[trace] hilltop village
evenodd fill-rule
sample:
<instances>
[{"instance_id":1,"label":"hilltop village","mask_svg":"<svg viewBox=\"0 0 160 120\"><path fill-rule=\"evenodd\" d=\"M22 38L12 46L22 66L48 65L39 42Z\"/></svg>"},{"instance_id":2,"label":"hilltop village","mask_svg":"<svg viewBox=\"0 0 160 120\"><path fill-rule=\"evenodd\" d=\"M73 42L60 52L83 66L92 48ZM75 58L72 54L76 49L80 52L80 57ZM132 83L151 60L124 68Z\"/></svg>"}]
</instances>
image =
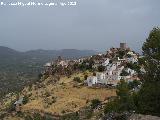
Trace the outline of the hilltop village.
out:
<instances>
[{"instance_id":1,"label":"hilltop village","mask_svg":"<svg viewBox=\"0 0 160 120\"><path fill-rule=\"evenodd\" d=\"M134 51L125 43L121 43L117 48L113 47L104 53L96 53L93 55L89 54L88 56L76 58L74 53L73 58L64 58L60 56L56 59L52 60L47 63L48 59L40 65L44 68L37 76L37 80L30 84L28 84L19 91L9 93L0 99L0 119L3 120L159 120L160 112L160 79L159 81L160 75L160 28L155 28L150 32L149 36L144 43L142 47L143 56Z\"/></svg>"},{"instance_id":2,"label":"hilltop village","mask_svg":"<svg viewBox=\"0 0 160 120\"><path fill-rule=\"evenodd\" d=\"M70 115L74 118L78 116L81 119L87 119L92 117L96 120L102 117L104 109L108 102L114 100L112 99L117 99L117 87L122 80L131 85L131 93L139 91L141 84L140 77L145 71L141 63L141 59L144 56L141 56L137 53L133 51L128 47L126 43L120 43L119 48L111 48L104 53L94 55L86 57L75 59L64 59L60 56L55 60L49 62L44 65L44 70L39 76L39 80L34 84L25 87L21 92L17 94L13 93L6 95L5 99L1 102L1 106L2 116L9 116L5 119L13 119L11 118L19 119L19 114L23 117L27 117L32 118L41 116L50 117L58 120L64 117L67 119ZM102 114L99 116L96 114ZM134 83L132 82L137 81Z\"/></svg>"},{"instance_id":3,"label":"hilltop village","mask_svg":"<svg viewBox=\"0 0 160 120\"><path fill-rule=\"evenodd\" d=\"M46 70L42 73L45 75L55 75L55 74L71 76L70 75L78 71L83 71L88 70L93 72L93 75L88 76L88 75L85 76L86 80L83 83L90 87L99 86L116 86L120 80L124 80L128 82L130 82L134 80L139 80L138 73L139 71L144 72L143 66L136 65L138 64L138 59L143 57L133 51L128 47L126 43L120 43L120 47L118 48L111 48L104 54L99 54L88 57L78 59L68 60L64 60L59 56L57 60L55 61L49 62L44 65Z\"/></svg>"}]
</instances>

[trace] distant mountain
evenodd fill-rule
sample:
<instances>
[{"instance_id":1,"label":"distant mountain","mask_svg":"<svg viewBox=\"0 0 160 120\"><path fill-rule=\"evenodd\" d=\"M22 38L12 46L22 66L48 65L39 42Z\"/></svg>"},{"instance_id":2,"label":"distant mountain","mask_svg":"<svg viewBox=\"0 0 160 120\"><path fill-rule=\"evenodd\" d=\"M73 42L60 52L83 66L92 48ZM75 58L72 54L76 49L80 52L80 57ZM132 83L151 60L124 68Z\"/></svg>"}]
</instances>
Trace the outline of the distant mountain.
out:
<instances>
[{"instance_id":1,"label":"distant mountain","mask_svg":"<svg viewBox=\"0 0 160 120\"><path fill-rule=\"evenodd\" d=\"M2 46L0 46L0 55L5 54L11 54L12 52L12 54L16 53L20 53L19 52L10 48Z\"/></svg>"},{"instance_id":2,"label":"distant mountain","mask_svg":"<svg viewBox=\"0 0 160 120\"><path fill-rule=\"evenodd\" d=\"M41 71L43 69L43 65L47 62L55 59L59 56L62 56L62 58L78 58L95 54L97 52L90 50L79 50L73 49L53 50L44 50L40 49L36 50L32 50L25 52L20 52L10 48L6 47L0 46L0 94L4 92L4 88L5 90L6 91L10 91L17 90L21 88L27 83L31 83L36 80L38 75Z\"/></svg>"},{"instance_id":3,"label":"distant mountain","mask_svg":"<svg viewBox=\"0 0 160 120\"><path fill-rule=\"evenodd\" d=\"M25 52L25 54L30 56L37 57L47 57L52 58L56 57L61 56L64 58L77 58L81 57L88 56L95 54L96 52L92 50L84 50L70 49L54 50L44 50L40 49L38 50L33 50Z\"/></svg>"},{"instance_id":4,"label":"distant mountain","mask_svg":"<svg viewBox=\"0 0 160 120\"><path fill-rule=\"evenodd\" d=\"M11 62L18 60L18 61L21 60L21 62L29 60L32 60L32 62L36 61L37 62L36 60L40 60L42 62L46 62L53 59L57 58L58 56L62 56L62 58L71 58L69 59L74 58L78 58L86 56L89 56L95 54L96 52L92 50L84 50L70 49L54 50L44 50L40 49L36 50L32 50L25 52L20 52L10 48L6 47L0 46L0 62L4 61L2 60L13 61ZM1 62L0 64L2 64Z\"/></svg>"},{"instance_id":5,"label":"distant mountain","mask_svg":"<svg viewBox=\"0 0 160 120\"><path fill-rule=\"evenodd\" d=\"M17 51L7 47L0 46L0 56L1 58L6 57L14 57L12 56L16 57L14 56L19 56L21 53Z\"/></svg>"}]
</instances>

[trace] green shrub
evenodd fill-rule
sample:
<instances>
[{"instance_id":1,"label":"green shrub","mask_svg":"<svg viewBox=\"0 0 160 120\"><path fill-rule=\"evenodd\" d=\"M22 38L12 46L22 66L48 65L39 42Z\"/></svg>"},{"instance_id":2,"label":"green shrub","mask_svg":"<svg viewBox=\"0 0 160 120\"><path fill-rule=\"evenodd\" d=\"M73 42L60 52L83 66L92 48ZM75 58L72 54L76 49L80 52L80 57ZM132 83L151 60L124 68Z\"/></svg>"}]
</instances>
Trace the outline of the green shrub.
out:
<instances>
[{"instance_id":1,"label":"green shrub","mask_svg":"<svg viewBox=\"0 0 160 120\"><path fill-rule=\"evenodd\" d=\"M26 94L23 98L23 104L27 104L29 100L29 98Z\"/></svg>"},{"instance_id":2,"label":"green shrub","mask_svg":"<svg viewBox=\"0 0 160 120\"><path fill-rule=\"evenodd\" d=\"M92 109L95 109L99 104L100 106L101 101L100 103L100 100L96 99L94 99L91 101L91 105Z\"/></svg>"},{"instance_id":3,"label":"green shrub","mask_svg":"<svg viewBox=\"0 0 160 120\"><path fill-rule=\"evenodd\" d=\"M74 77L73 81L80 83L82 82L80 78L81 77Z\"/></svg>"},{"instance_id":4,"label":"green shrub","mask_svg":"<svg viewBox=\"0 0 160 120\"><path fill-rule=\"evenodd\" d=\"M84 75L84 80L87 80L88 75Z\"/></svg>"},{"instance_id":5,"label":"green shrub","mask_svg":"<svg viewBox=\"0 0 160 120\"><path fill-rule=\"evenodd\" d=\"M117 101L112 101L110 102L109 102L105 105L104 110L105 115L106 114L110 112L117 112L118 110L118 106L119 108L118 103Z\"/></svg>"}]
</instances>

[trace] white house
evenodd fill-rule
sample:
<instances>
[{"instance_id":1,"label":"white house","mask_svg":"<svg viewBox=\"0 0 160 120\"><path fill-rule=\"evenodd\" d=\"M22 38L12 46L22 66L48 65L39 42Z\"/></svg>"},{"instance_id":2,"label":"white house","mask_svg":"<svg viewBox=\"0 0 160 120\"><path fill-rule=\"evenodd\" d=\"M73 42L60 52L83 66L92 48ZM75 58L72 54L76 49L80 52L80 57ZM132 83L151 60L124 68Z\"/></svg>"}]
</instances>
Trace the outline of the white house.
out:
<instances>
[{"instance_id":1,"label":"white house","mask_svg":"<svg viewBox=\"0 0 160 120\"><path fill-rule=\"evenodd\" d=\"M132 51L130 51L126 54L133 56L137 55Z\"/></svg>"},{"instance_id":2,"label":"white house","mask_svg":"<svg viewBox=\"0 0 160 120\"><path fill-rule=\"evenodd\" d=\"M107 70L110 71L116 70L117 65L115 64L108 64L107 66Z\"/></svg>"},{"instance_id":3,"label":"white house","mask_svg":"<svg viewBox=\"0 0 160 120\"><path fill-rule=\"evenodd\" d=\"M87 78L87 82L88 86L91 86L97 84L97 77L95 76L90 76Z\"/></svg>"},{"instance_id":4,"label":"white house","mask_svg":"<svg viewBox=\"0 0 160 120\"><path fill-rule=\"evenodd\" d=\"M119 71L113 71L112 75L105 74L107 75L105 76L107 81L114 81L121 80L122 76L121 78L120 73Z\"/></svg>"},{"instance_id":5,"label":"white house","mask_svg":"<svg viewBox=\"0 0 160 120\"><path fill-rule=\"evenodd\" d=\"M105 84L106 78L105 77L105 73L96 73L97 81L97 83L104 84Z\"/></svg>"},{"instance_id":6,"label":"white house","mask_svg":"<svg viewBox=\"0 0 160 120\"><path fill-rule=\"evenodd\" d=\"M107 66L109 63L109 58L108 58L104 61L105 62L101 64L104 66Z\"/></svg>"},{"instance_id":7,"label":"white house","mask_svg":"<svg viewBox=\"0 0 160 120\"><path fill-rule=\"evenodd\" d=\"M125 71L131 75L131 76L135 74L137 72L129 68L126 68Z\"/></svg>"},{"instance_id":8,"label":"white house","mask_svg":"<svg viewBox=\"0 0 160 120\"><path fill-rule=\"evenodd\" d=\"M107 71L106 69L106 75L116 75L114 74L119 75L124 68L124 66L118 67L117 68L115 64L109 68L108 69Z\"/></svg>"},{"instance_id":9,"label":"white house","mask_svg":"<svg viewBox=\"0 0 160 120\"><path fill-rule=\"evenodd\" d=\"M146 69L145 71L144 67L141 67L140 69L141 73L146 73Z\"/></svg>"},{"instance_id":10,"label":"white house","mask_svg":"<svg viewBox=\"0 0 160 120\"><path fill-rule=\"evenodd\" d=\"M121 64L121 62L119 61L113 61L112 63L117 65L115 66L120 66Z\"/></svg>"},{"instance_id":11,"label":"white house","mask_svg":"<svg viewBox=\"0 0 160 120\"><path fill-rule=\"evenodd\" d=\"M105 77L107 81L114 81L122 79L122 77L120 75L122 71L124 68L124 66L119 66L121 67L117 67L117 68L112 70L112 69L106 71L105 73Z\"/></svg>"},{"instance_id":12,"label":"white house","mask_svg":"<svg viewBox=\"0 0 160 120\"><path fill-rule=\"evenodd\" d=\"M126 61L134 63L138 62L138 61L137 57L131 57L126 59L128 60Z\"/></svg>"},{"instance_id":13,"label":"white house","mask_svg":"<svg viewBox=\"0 0 160 120\"><path fill-rule=\"evenodd\" d=\"M124 69L124 66L121 66L116 69L120 72Z\"/></svg>"},{"instance_id":14,"label":"white house","mask_svg":"<svg viewBox=\"0 0 160 120\"><path fill-rule=\"evenodd\" d=\"M112 75L113 73L113 71L111 70L106 70L105 74L108 75Z\"/></svg>"},{"instance_id":15,"label":"white house","mask_svg":"<svg viewBox=\"0 0 160 120\"><path fill-rule=\"evenodd\" d=\"M67 67L68 65L68 61L65 61L63 60L59 62L58 65L65 66Z\"/></svg>"},{"instance_id":16,"label":"white house","mask_svg":"<svg viewBox=\"0 0 160 120\"><path fill-rule=\"evenodd\" d=\"M120 59L118 56L118 61L123 62L127 61L125 60L127 59Z\"/></svg>"},{"instance_id":17,"label":"white house","mask_svg":"<svg viewBox=\"0 0 160 120\"><path fill-rule=\"evenodd\" d=\"M85 58L82 58L78 59L78 62L81 63L85 60Z\"/></svg>"},{"instance_id":18,"label":"white house","mask_svg":"<svg viewBox=\"0 0 160 120\"><path fill-rule=\"evenodd\" d=\"M51 63L47 63L43 66L46 67L51 67Z\"/></svg>"}]
</instances>

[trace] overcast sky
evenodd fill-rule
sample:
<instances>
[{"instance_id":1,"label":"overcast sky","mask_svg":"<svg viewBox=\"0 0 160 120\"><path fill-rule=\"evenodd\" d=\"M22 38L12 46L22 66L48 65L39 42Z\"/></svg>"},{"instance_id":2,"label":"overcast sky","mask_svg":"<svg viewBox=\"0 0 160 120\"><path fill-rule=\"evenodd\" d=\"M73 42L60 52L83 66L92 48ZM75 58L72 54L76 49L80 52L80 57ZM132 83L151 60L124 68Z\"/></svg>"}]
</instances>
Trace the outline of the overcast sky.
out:
<instances>
[{"instance_id":1,"label":"overcast sky","mask_svg":"<svg viewBox=\"0 0 160 120\"><path fill-rule=\"evenodd\" d=\"M160 0L78 0L76 6L70 6L62 7L58 6L46 7L43 6L39 7L32 7L34 6L26 7L0 6L0 46L5 46L10 47L17 50L24 51L32 49L66 49L70 48L81 49L90 49L94 50L103 51L113 46L118 46L120 42L127 42L130 47L136 50L140 50L143 43L148 36L149 32L152 28L156 26L160 26ZM77 0L62 0L64 1L75 1ZM61 0L53 1L51 2L60 2ZM0 0L1 2L6 0ZM41 0L46 1L48 0Z\"/></svg>"}]
</instances>

